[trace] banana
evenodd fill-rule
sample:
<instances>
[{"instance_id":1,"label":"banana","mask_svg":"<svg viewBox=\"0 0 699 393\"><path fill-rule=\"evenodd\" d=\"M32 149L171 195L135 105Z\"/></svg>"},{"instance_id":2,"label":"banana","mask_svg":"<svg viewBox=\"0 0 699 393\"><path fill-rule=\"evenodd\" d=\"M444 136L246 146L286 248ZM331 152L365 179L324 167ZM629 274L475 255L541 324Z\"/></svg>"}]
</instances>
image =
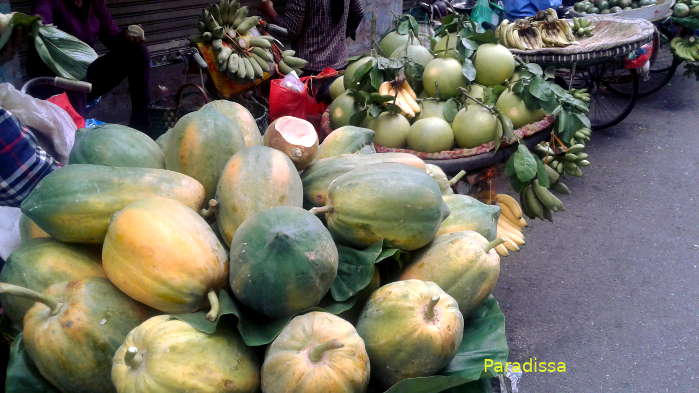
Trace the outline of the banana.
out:
<instances>
[{"instance_id":1,"label":"banana","mask_svg":"<svg viewBox=\"0 0 699 393\"><path fill-rule=\"evenodd\" d=\"M254 59L261 68L263 72L269 72L271 71L271 67L267 61L256 54L252 53L250 58Z\"/></svg>"},{"instance_id":2,"label":"banana","mask_svg":"<svg viewBox=\"0 0 699 393\"><path fill-rule=\"evenodd\" d=\"M255 78L256 79L262 77L264 73L261 67L258 63L253 57L249 57L248 60L252 67L254 72Z\"/></svg>"},{"instance_id":3,"label":"banana","mask_svg":"<svg viewBox=\"0 0 699 393\"><path fill-rule=\"evenodd\" d=\"M221 12L219 5L220 4L213 4L213 5L209 7L212 17L217 21L215 22L220 22L222 21Z\"/></svg>"},{"instance_id":4,"label":"banana","mask_svg":"<svg viewBox=\"0 0 699 393\"><path fill-rule=\"evenodd\" d=\"M519 203L511 196L507 194L496 194L495 198L497 203L501 205L506 205L509 210L513 213L514 217L518 218L522 217L524 213Z\"/></svg>"},{"instance_id":5,"label":"banana","mask_svg":"<svg viewBox=\"0 0 699 393\"><path fill-rule=\"evenodd\" d=\"M253 47L251 50L252 53L255 54L263 59L265 59L270 62L275 60L274 59L274 58L271 52L271 51L258 47Z\"/></svg>"},{"instance_id":6,"label":"banana","mask_svg":"<svg viewBox=\"0 0 699 393\"><path fill-rule=\"evenodd\" d=\"M417 96L415 92L407 81L407 80L403 82L402 88L408 92L409 96L413 98L413 99L417 99Z\"/></svg>"},{"instance_id":7,"label":"banana","mask_svg":"<svg viewBox=\"0 0 699 393\"><path fill-rule=\"evenodd\" d=\"M243 35L247 33L247 32L258 24L261 18L258 16L251 16L246 18L240 23L236 29L239 34Z\"/></svg>"},{"instance_id":8,"label":"banana","mask_svg":"<svg viewBox=\"0 0 699 393\"><path fill-rule=\"evenodd\" d=\"M256 79L256 76L255 69L253 68L251 60L248 58L244 58L243 64L245 65L247 79L252 80Z\"/></svg>"},{"instance_id":9,"label":"banana","mask_svg":"<svg viewBox=\"0 0 699 393\"><path fill-rule=\"evenodd\" d=\"M293 50L285 50L282 52L282 56L294 56L296 52Z\"/></svg>"},{"instance_id":10,"label":"banana","mask_svg":"<svg viewBox=\"0 0 699 393\"><path fill-rule=\"evenodd\" d=\"M217 56L218 68L221 73L226 72L227 67L228 65L228 61L233 52L231 48L227 47L223 47Z\"/></svg>"},{"instance_id":11,"label":"banana","mask_svg":"<svg viewBox=\"0 0 699 393\"><path fill-rule=\"evenodd\" d=\"M570 194L570 189L564 183L560 182L558 182L552 186L552 189L562 194Z\"/></svg>"},{"instance_id":12,"label":"banana","mask_svg":"<svg viewBox=\"0 0 699 393\"><path fill-rule=\"evenodd\" d=\"M509 252L505 245L503 244L501 244L495 247L495 248L497 252L500 256L509 256Z\"/></svg>"},{"instance_id":13,"label":"banana","mask_svg":"<svg viewBox=\"0 0 699 393\"><path fill-rule=\"evenodd\" d=\"M237 73L240 62L240 58L238 54L236 53L232 53L228 60L227 70L229 74L235 74Z\"/></svg>"},{"instance_id":14,"label":"banana","mask_svg":"<svg viewBox=\"0 0 699 393\"><path fill-rule=\"evenodd\" d=\"M521 230L518 226L514 225L505 219L504 218L500 218L497 223L498 227L498 236L500 235L499 232L501 230L507 235L513 238L517 241L519 245L523 245L525 243L523 234Z\"/></svg>"},{"instance_id":15,"label":"banana","mask_svg":"<svg viewBox=\"0 0 699 393\"><path fill-rule=\"evenodd\" d=\"M552 193L546 188L542 186L535 180L532 186L534 193L543 206L555 212L560 210L564 210L564 206L562 202Z\"/></svg>"},{"instance_id":16,"label":"banana","mask_svg":"<svg viewBox=\"0 0 699 393\"><path fill-rule=\"evenodd\" d=\"M504 244L506 248L510 251L518 251L521 249L517 245L516 243L509 239L508 239L502 244Z\"/></svg>"},{"instance_id":17,"label":"banana","mask_svg":"<svg viewBox=\"0 0 699 393\"><path fill-rule=\"evenodd\" d=\"M507 205L503 204L497 203L501 210L500 215L501 218L505 217L504 218L511 222L516 223L517 226L519 226L519 217L517 217Z\"/></svg>"},{"instance_id":18,"label":"banana","mask_svg":"<svg viewBox=\"0 0 699 393\"><path fill-rule=\"evenodd\" d=\"M561 27L560 28L563 32L567 40L571 42L571 43L575 41L575 37L572 30L571 26L569 25L567 21L563 20L558 20L557 24Z\"/></svg>"},{"instance_id":19,"label":"banana","mask_svg":"<svg viewBox=\"0 0 699 393\"><path fill-rule=\"evenodd\" d=\"M307 63L307 61L303 59L297 57L291 56L284 56L283 58L285 62L285 63L294 68L304 68Z\"/></svg>"},{"instance_id":20,"label":"banana","mask_svg":"<svg viewBox=\"0 0 699 393\"><path fill-rule=\"evenodd\" d=\"M527 209L527 215L531 218L542 218L544 212L543 205L539 201L534 193L533 186L529 185L523 189L524 197L524 202Z\"/></svg>"},{"instance_id":21,"label":"banana","mask_svg":"<svg viewBox=\"0 0 699 393\"><path fill-rule=\"evenodd\" d=\"M380 95L391 95L389 94L389 90L391 87L391 83L388 81L384 81L380 86L378 91Z\"/></svg>"},{"instance_id":22,"label":"banana","mask_svg":"<svg viewBox=\"0 0 699 393\"><path fill-rule=\"evenodd\" d=\"M290 73L294 70L292 68L287 65L284 61L285 60L281 60L280 62L279 60L278 67L280 72L285 75Z\"/></svg>"},{"instance_id":23,"label":"banana","mask_svg":"<svg viewBox=\"0 0 699 393\"><path fill-rule=\"evenodd\" d=\"M245 65L245 59L241 57L238 61L239 63L236 74L237 78L241 80L244 80L248 78L247 69Z\"/></svg>"},{"instance_id":24,"label":"banana","mask_svg":"<svg viewBox=\"0 0 699 393\"><path fill-rule=\"evenodd\" d=\"M235 15L237 11L239 8L240 4L238 0L230 0L228 6L228 11L226 16L225 23L229 26L233 25L232 24L235 19Z\"/></svg>"},{"instance_id":25,"label":"banana","mask_svg":"<svg viewBox=\"0 0 699 393\"><path fill-rule=\"evenodd\" d=\"M271 42L266 39L265 39L258 37L254 37L249 40L249 42L250 46L263 48L264 49L270 49L272 46Z\"/></svg>"},{"instance_id":26,"label":"banana","mask_svg":"<svg viewBox=\"0 0 699 393\"><path fill-rule=\"evenodd\" d=\"M249 11L248 6L239 7L235 14L233 20L231 24L233 28L237 28L243 21L247 16Z\"/></svg>"},{"instance_id":27,"label":"banana","mask_svg":"<svg viewBox=\"0 0 699 393\"><path fill-rule=\"evenodd\" d=\"M414 114L420 113L421 109L419 105L405 89L401 87L398 92L399 97L409 106Z\"/></svg>"}]
</instances>

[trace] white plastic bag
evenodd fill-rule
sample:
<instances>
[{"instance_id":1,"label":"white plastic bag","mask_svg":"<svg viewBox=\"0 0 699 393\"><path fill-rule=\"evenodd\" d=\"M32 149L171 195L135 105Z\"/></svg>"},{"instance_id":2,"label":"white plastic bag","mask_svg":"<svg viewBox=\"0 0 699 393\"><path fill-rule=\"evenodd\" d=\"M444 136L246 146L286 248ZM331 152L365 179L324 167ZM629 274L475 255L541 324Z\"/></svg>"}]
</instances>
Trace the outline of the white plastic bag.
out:
<instances>
[{"instance_id":1,"label":"white plastic bag","mask_svg":"<svg viewBox=\"0 0 699 393\"><path fill-rule=\"evenodd\" d=\"M57 160L62 163L67 163L69 155L75 140L76 125L68 113L58 106L50 102L35 98L16 89L10 83L0 83L0 106L9 111L24 125L35 130L40 145Z\"/></svg>"},{"instance_id":2,"label":"white plastic bag","mask_svg":"<svg viewBox=\"0 0 699 393\"><path fill-rule=\"evenodd\" d=\"M14 207L0 206L0 256L5 260L7 260L10 254L19 246L20 242L19 220L21 215L21 209Z\"/></svg>"}]
</instances>

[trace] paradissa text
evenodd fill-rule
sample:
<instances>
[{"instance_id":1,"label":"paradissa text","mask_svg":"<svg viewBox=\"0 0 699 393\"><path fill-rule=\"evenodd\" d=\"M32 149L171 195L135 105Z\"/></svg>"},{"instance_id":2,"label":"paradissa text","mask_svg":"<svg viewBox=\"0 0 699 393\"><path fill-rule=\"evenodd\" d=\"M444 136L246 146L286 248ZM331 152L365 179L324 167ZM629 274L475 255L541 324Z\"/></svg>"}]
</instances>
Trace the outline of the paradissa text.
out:
<instances>
[{"instance_id":1,"label":"paradissa text","mask_svg":"<svg viewBox=\"0 0 699 393\"><path fill-rule=\"evenodd\" d=\"M539 373L552 373L556 372L563 373L567 372L567 366L565 362L552 362L540 361L535 357L523 362L501 362L490 359L484 359L484 370L486 373L489 369L497 373L503 373L509 370L512 372Z\"/></svg>"}]
</instances>

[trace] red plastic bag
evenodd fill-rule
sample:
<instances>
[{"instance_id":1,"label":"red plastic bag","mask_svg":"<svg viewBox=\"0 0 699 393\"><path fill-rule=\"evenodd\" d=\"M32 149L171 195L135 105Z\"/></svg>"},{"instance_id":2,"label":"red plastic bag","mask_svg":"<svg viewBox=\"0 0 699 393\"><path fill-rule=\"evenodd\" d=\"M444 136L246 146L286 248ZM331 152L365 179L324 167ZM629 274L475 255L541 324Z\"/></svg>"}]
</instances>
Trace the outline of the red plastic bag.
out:
<instances>
[{"instance_id":1,"label":"red plastic bag","mask_svg":"<svg viewBox=\"0 0 699 393\"><path fill-rule=\"evenodd\" d=\"M66 111L69 115L75 124L78 129L85 127L85 120L73 107L67 94L65 92L60 94L54 95L46 100L58 106Z\"/></svg>"},{"instance_id":2,"label":"red plastic bag","mask_svg":"<svg viewBox=\"0 0 699 393\"><path fill-rule=\"evenodd\" d=\"M320 74L300 78L300 83L294 87L293 81L282 79L275 79L271 81L269 101L269 119L272 121L283 116L292 116L304 119L312 123L317 131L319 128L322 114L327 109L327 104L317 101L314 96L317 89L314 89L314 85L322 79L334 77L338 75L337 71L331 68L326 68Z\"/></svg>"}]
</instances>

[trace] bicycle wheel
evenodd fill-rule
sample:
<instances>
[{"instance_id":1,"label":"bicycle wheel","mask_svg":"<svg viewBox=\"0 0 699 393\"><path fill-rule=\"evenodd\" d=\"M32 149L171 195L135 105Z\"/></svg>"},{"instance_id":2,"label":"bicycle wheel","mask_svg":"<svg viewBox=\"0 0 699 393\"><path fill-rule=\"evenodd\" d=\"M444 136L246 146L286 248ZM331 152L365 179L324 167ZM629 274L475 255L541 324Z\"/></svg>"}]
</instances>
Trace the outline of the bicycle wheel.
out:
<instances>
[{"instance_id":1,"label":"bicycle wheel","mask_svg":"<svg viewBox=\"0 0 699 393\"><path fill-rule=\"evenodd\" d=\"M638 98L639 86L639 79L637 71L633 69L626 69L620 64L616 62L609 62L590 66L577 72L571 81L569 75L561 75L556 79L566 88L583 88L587 89L591 97L589 116L592 130L608 128L621 122L630 114ZM617 94L619 89L628 89L629 94Z\"/></svg>"}]
</instances>

